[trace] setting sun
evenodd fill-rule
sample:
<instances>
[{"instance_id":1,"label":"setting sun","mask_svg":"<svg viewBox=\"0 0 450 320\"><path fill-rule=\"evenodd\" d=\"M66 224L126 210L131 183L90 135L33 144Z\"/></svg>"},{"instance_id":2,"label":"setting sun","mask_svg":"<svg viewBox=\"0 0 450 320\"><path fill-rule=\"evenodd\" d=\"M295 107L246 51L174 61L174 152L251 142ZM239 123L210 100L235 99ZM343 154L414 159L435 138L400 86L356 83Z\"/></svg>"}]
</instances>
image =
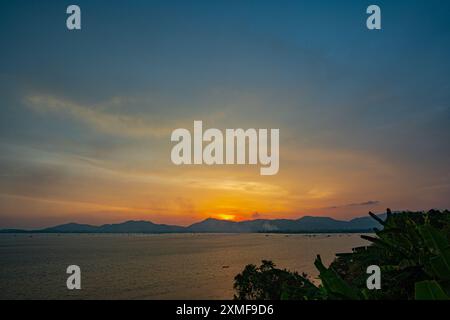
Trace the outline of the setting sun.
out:
<instances>
[{"instance_id":1,"label":"setting sun","mask_svg":"<svg viewBox=\"0 0 450 320\"><path fill-rule=\"evenodd\" d=\"M234 221L236 220L236 216L235 215L225 214L218 214L216 217L217 219L230 221Z\"/></svg>"}]
</instances>

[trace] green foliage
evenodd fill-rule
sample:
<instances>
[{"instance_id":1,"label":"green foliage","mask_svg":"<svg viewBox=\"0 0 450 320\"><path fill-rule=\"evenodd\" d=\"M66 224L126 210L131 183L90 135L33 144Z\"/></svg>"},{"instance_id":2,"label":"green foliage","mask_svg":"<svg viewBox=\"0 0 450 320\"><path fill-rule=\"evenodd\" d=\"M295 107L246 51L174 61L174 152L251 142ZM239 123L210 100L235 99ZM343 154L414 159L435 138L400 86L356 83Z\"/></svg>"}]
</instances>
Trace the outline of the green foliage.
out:
<instances>
[{"instance_id":1,"label":"green foliage","mask_svg":"<svg viewBox=\"0 0 450 320\"><path fill-rule=\"evenodd\" d=\"M449 298L442 288L441 287L437 282L433 280L434 281L426 280L428 281L423 281L415 283L415 299L418 300L448 300Z\"/></svg>"},{"instance_id":2,"label":"green foliage","mask_svg":"<svg viewBox=\"0 0 450 320\"><path fill-rule=\"evenodd\" d=\"M443 280L450 280L450 246L445 236L433 228L429 226L419 226L419 232L424 240L425 243L433 256L427 262L426 267L430 275Z\"/></svg>"},{"instance_id":3,"label":"green foliage","mask_svg":"<svg viewBox=\"0 0 450 320\"><path fill-rule=\"evenodd\" d=\"M314 263L320 274L321 286L316 287L306 278L285 270L276 269L272 263L264 264L259 268L247 266L243 273L236 277L235 288L238 292L237 299L349 299L353 300L364 299L402 300L411 299L449 299L450 287L450 212L446 210L442 212L434 210L427 212L406 212L392 213L388 208L385 221L369 212L369 214L383 226L382 230L375 229L375 236L364 235L360 236L372 244L366 247L354 248L352 253L339 254L328 269L324 266L319 255ZM382 273L382 290L368 290L366 286L367 275L366 270L369 265L379 265Z\"/></svg>"},{"instance_id":4,"label":"green foliage","mask_svg":"<svg viewBox=\"0 0 450 320\"><path fill-rule=\"evenodd\" d=\"M450 213L446 211L441 212L433 210L425 213L421 212L410 212L392 213L388 210L386 220L382 222L384 230L376 230L376 237L364 235L361 237L371 242L370 246L354 251L350 256L337 258L330 266L336 269L338 265L343 270L339 273L345 280L359 287L367 299L416 299L416 283L429 280L435 280L446 292L450 288L448 280L450 276L449 260L450 246ZM370 264L380 265L382 272L382 290L367 290L364 285L367 278L365 271Z\"/></svg>"},{"instance_id":5,"label":"green foliage","mask_svg":"<svg viewBox=\"0 0 450 320\"><path fill-rule=\"evenodd\" d=\"M277 269L272 262L263 260L260 268L253 265L247 265L243 271L235 277L234 289L239 293L233 297L239 300L297 300L320 299L322 292L310 282L305 274L301 275L295 272L290 272L286 270Z\"/></svg>"}]
</instances>

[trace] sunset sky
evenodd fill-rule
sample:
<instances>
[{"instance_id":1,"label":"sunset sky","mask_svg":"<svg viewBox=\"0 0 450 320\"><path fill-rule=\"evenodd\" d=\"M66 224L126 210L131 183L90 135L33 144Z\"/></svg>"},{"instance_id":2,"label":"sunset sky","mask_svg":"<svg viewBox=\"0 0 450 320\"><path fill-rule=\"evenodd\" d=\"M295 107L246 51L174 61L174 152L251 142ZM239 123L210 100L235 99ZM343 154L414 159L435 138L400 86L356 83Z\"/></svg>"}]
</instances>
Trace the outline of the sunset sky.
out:
<instances>
[{"instance_id":1,"label":"sunset sky","mask_svg":"<svg viewBox=\"0 0 450 320\"><path fill-rule=\"evenodd\" d=\"M186 225L209 217L238 220L261 218L296 218L306 215L330 216L339 219L347 219L388 208L418 210L450 207L450 34L450 1L376 1L382 10L382 31L369 31L366 27L366 1L165 1L7 1L0 6L0 228L34 228L69 222L98 224L142 219L160 223ZM193 129L193 120L202 120L206 128L280 128L280 170L276 176L260 176L258 166L176 166L170 161L171 133L176 128ZM82 10L82 31L67 31L65 23L67 5L77 3Z\"/></svg>"}]
</instances>

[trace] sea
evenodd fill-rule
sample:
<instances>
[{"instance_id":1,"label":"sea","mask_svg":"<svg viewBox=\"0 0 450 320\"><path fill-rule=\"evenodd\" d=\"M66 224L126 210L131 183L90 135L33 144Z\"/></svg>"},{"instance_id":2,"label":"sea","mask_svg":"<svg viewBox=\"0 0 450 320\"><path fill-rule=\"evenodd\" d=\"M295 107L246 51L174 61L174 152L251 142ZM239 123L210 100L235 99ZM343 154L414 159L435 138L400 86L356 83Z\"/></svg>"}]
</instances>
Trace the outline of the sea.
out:
<instances>
[{"instance_id":1,"label":"sea","mask_svg":"<svg viewBox=\"0 0 450 320\"><path fill-rule=\"evenodd\" d=\"M235 292L233 288L234 278L248 264L259 265L262 260L271 260L280 268L306 273L314 282L318 283L317 272L313 264L316 256L320 254L325 264L331 263L336 253L351 252L352 248L369 244L357 234L200 234L4 234L0 235L0 299L186 299L190 300L205 299L232 299ZM81 290L68 290L66 284L67 278L71 275L66 273L69 265L78 265L81 271Z\"/></svg>"}]
</instances>

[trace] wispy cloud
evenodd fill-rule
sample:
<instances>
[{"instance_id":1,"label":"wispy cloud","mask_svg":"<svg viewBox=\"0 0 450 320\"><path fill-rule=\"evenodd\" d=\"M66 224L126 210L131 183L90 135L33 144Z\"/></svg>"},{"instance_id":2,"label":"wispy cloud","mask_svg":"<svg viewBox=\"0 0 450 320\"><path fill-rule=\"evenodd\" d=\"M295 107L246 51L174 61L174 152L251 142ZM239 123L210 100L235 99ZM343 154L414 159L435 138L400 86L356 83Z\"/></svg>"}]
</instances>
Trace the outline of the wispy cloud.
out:
<instances>
[{"instance_id":1,"label":"wispy cloud","mask_svg":"<svg viewBox=\"0 0 450 320\"><path fill-rule=\"evenodd\" d=\"M371 206L375 206L380 204L382 202L375 200L371 200L367 201L358 203L353 203L341 205L338 205L325 208L326 209L334 209L350 207L358 207Z\"/></svg>"},{"instance_id":2,"label":"wispy cloud","mask_svg":"<svg viewBox=\"0 0 450 320\"><path fill-rule=\"evenodd\" d=\"M202 178L203 179L188 179L183 180L183 185L199 188L203 188L215 190L230 191L240 193L262 195L275 195L279 196L286 195L286 190L279 186L278 185L260 182L251 181L235 180L226 180Z\"/></svg>"},{"instance_id":3,"label":"wispy cloud","mask_svg":"<svg viewBox=\"0 0 450 320\"><path fill-rule=\"evenodd\" d=\"M69 100L49 95L33 95L25 97L25 103L33 110L37 112L48 112L65 115L88 125L98 131L109 134L130 137L160 137L169 134L173 128L162 124L160 119L152 119L147 116L135 116L113 112L106 110L105 105L99 105L91 106L85 105Z\"/></svg>"}]
</instances>

